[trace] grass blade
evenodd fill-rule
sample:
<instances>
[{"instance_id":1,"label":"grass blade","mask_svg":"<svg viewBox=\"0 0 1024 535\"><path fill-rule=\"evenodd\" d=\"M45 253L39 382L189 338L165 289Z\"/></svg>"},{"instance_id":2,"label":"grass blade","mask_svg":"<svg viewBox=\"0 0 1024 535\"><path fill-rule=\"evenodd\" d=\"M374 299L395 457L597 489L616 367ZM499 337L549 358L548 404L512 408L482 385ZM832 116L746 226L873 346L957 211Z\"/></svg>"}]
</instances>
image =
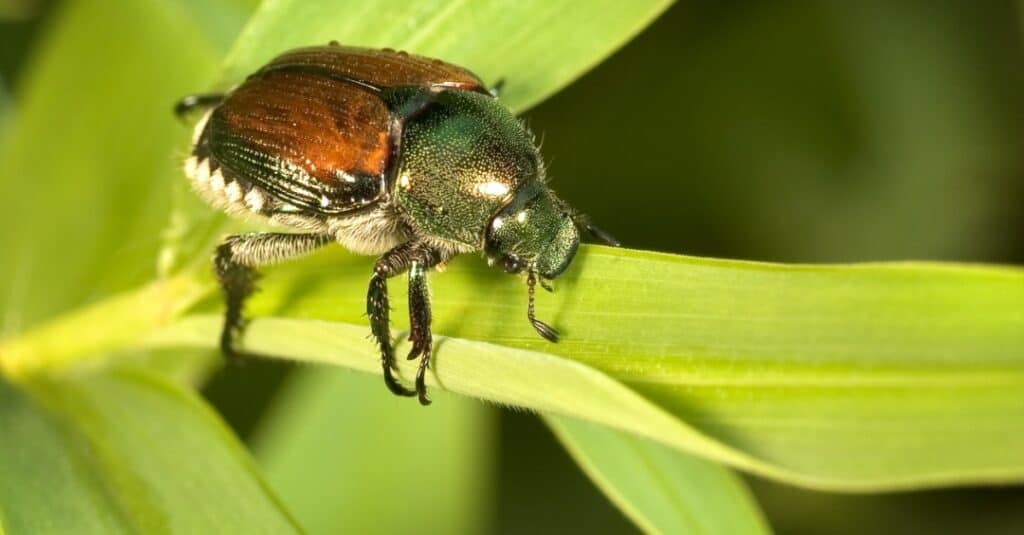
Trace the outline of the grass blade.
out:
<instances>
[{"instance_id":1,"label":"grass blade","mask_svg":"<svg viewBox=\"0 0 1024 535\"><path fill-rule=\"evenodd\" d=\"M565 357L604 373L709 439L788 474L787 479L829 488L868 489L990 481L1012 481L1024 477L1024 430L1015 424L1024 416L1024 402L1017 394L1024 385L1024 272L1015 269L925 264L889 264L846 266L796 266L711 260L591 247L559 283L555 293L539 299L538 312L566 334L555 346L538 339L524 319L526 292L518 279L492 273L477 260L463 259L433 277L436 331L440 334ZM251 309L254 316L280 316L363 325L362 302L370 260L328 252L272 270ZM472 395L546 410L556 398L575 405L575 415L599 421L595 394L570 375L530 398L517 399L552 371L548 362L532 368L524 361L500 373L480 370L459 388ZM446 376L454 372L454 341L440 345L436 369L442 385L457 389ZM293 335L270 341L254 327L248 340L258 349L287 354ZM369 369L377 366L361 328L344 348L359 349ZM326 346L304 349L305 358L338 359ZM395 284L393 302L403 303L402 284ZM712 454L706 447L676 443L688 450ZM496 356L492 366L499 366L501 348L488 346ZM507 359L523 359L522 353L508 349ZM466 358L480 348L465 346Z\"/></svg>"},{"instance_id":2,"label":"grass blade","mask_svg":"<svg viewBox=\"0 0 1024 535\"><path fill-rule=\"evenodd\" d=\"M254 450L267 478L310 534L361 533L479 533L487 531L488 512L492 504L494 413L468 399L439 395L435 406L426 411L404 400L378 395L379 379L338 369L307 368L292 376L254 437Z\"/></svg>"},{"instance_id":3,"label":"grass blade","mask_svg":"<svg viewBox=\"0 0 1024 535\"><path fill-rule=\"evenodd\" d=\"M264 484L247 453L210 409L191 393L150 375L125 371L58 380L40 380L28 384L29 397L0 382L0 428L4 429L4 440L0 441L0 500L6 529L14 533L68 532L81 533L141 532L146 533L291 533L299 530Z\"/></svg>"},{"instance_id":4,"label":"grass blade","mask_svg":"<svg viewBox=\"0 0 1024 535\"><path fill-rule=\"evenodd\" d=\"M455 337L438 343L434 382L446 389L500 402L597 421L775 478L814 487L851 490L869 490L1024 480L1024 397L1024 271L1009 268L911 263L838 266L801 266L715 260L587 246L552 294L540 296L537 312L566 335L558 345L540 340L525 320L526 296L523 281L492 271L477 259L463 258L433 277L435 333ZM336 248L269 270L250 309L251 316L291 318L254 321L244 341L248 350L377 371L379 367L361 312L372 259L349 256ZM106 308L102 325L88 312L53 325L61 340L40 346L51 334L46 327L0 345L0 366L9 369L44 371L45 352L60 352L62 367L88 356L76 351L73 332L88 329L93 351L125 343L119 317L140 315L138 307ZM213 346L220 323L217 317L198 317L199 330L165 330L159 344ZM404 303L403 284L393 284L393 303ZM402 314L396 311L397 329L406 328ZM218 300L209 300L210 311L220 309Z\"/></svg>"},{"instance_id":5,"label":"grass blade","mask_svg":"<svg viewBox=\"0 0 1024 535\"><path fill-rule=\"evenodd\" d=\"M686 455L659 444L601 426L564 417L549 416L544 419L576 461L604 493L646 533L737 534L766 534L770 532L761 513L741 478L722 466Z\"/></svg>"},{"instance_id":6,"label":"grass blade","mask_svg":"<svg viewBox=\"0 0 1024 535\"><path fill-rule=\"evenodd\" d=\"M0 196L8 201L0 216L0 246L5 252L0 268L0 336L11 335L59 313L153 279L162 233L171 210L170 184L184 181L172 149L187 140L187 129L172 118L171 107L177 98L200 87L215 74L220 52L189 18L217 11L224 32L236 11L217 8L227 0L207 3L190 11L178 3L162 1L114 2L72 0L55 7L54 23L46 31L19 84L15 109L0 144Z\"/></svg>"},{"instance_id":7,"label":"grass blade","mask_svg":"<svg viewBox=\"0 0 1024 535\"><path fill-rule=\"evenodd\" d=\"M242 33L227 61L227 80L240 80L278 53L291 47L324 44L334 39L350 45L397 48L438 58L472 69L489 83L507 79L502 99L515 110L522 111L571 82L638 33L672 2L668 0L636 0L628 2L594 0L584 3L574 0L466 1L428 0L424 1L384 0L373 2L336 2L297 0L270 0L263 3Z\"/></svg>"}]
</instances>

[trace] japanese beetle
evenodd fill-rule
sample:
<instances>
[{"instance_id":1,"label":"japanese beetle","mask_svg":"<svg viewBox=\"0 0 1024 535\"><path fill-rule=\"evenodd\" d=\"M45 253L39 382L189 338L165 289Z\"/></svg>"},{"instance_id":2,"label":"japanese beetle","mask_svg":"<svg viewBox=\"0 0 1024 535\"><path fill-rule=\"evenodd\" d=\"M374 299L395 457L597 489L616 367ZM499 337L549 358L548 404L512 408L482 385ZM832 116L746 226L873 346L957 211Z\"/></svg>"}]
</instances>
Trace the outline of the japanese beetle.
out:
<instances>
[{"instance_id":1,"label":"japanese beetle","mask_svg":"<svg viewBox=\"0 0 1024 535\"><path fill-rule=\"evenodd\" d=\"M312 251L334 241L356 253L379 255L369 284L367 308L372 334L379 346L386 386L398 396L418 395L421 404L428 404L424 379L432 348L427 271L460 253L477 251L509 273L524 273L529 293L528 319L541 337L557 342L557 331L534 317L534 287L563 273L577 251L580 226L609 244L618 244L561 200L547 186L544 166L532 134L471 71L437 60L394 51L332 45L297 49L281 54L228 93L196 95L183 99L175 108L179 116L198 108L209 108L196 127L185 171L195 190L211 204L233 215L255 214L301 233L253 233L229 236L216 250L213 263L227 303L220 345L226 356L234 358L242 326L242 306L254 289L255 268ZM389 308L386 279L408 271L411 359L420 357L414 391L405 387L393 377L394 355L389 329Z\"/></svg>"}]
</instances>

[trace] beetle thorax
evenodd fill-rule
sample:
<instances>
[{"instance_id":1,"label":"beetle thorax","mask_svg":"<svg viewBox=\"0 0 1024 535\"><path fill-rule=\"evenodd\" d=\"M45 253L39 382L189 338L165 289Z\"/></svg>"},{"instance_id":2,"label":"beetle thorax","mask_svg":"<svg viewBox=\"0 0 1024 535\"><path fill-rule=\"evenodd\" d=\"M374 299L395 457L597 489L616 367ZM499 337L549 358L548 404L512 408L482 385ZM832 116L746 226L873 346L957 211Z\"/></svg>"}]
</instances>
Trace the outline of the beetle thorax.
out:
<instances>
[{"instance_id":1,"label":"beetle thorax","mask_svg":"<svg viewBox=\"0 0 1024 535\"><path fill-rule=\"evenodd\" d=\"M414 232L426 239L444 244L459 251L481 250L488 221L503 207L508 204L523 185L543 180L543 168L533 137L522 123L490 96L477 93L450 91L443 91L419 113L406 122L403 132L400 161L393 178L393 198Z\"/></svg>"}]
</instances>

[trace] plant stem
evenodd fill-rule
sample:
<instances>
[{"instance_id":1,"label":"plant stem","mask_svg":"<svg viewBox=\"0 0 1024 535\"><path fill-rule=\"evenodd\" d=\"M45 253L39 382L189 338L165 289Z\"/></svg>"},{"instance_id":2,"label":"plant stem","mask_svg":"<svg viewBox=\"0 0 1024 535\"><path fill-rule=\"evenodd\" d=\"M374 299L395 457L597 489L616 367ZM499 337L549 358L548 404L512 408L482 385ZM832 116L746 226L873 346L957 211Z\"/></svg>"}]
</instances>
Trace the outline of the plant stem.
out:
<instances>
[{"instance_id":1,"label":"plant stem","mask_svg":"<svg viewBox=\"0 0 1024 535\"><path fill-rule=\"evenodd\" d=\"M0 374L14 380L49 369L69 366L79 361L102 356L116 349L121 349L158 328L167 325L212 291L212 285L188 272L152 282L140 288L120 294L72 312L12 338L0 342Z\"/></svg>"}]
</instances>

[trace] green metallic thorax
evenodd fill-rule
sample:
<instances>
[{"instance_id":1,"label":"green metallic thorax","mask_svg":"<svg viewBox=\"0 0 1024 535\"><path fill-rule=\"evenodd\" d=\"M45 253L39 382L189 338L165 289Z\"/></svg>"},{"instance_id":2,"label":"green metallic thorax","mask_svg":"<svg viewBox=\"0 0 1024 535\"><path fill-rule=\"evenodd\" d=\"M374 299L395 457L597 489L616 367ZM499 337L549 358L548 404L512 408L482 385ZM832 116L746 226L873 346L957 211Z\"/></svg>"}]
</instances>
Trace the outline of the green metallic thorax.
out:
<instances>
[{"instance_id":1,"label":"green metallic thorax","mask_svg":"<svg viewBox=\"0 0 1024 535\"><path fill-rule=\"evenodd\" d=\"M471 250L481 249L488 223L500 209L510 203L518 190L532 182L543 188L543 168L532 134L509 111L488 95L464 91L443 91L431 96L430 103L406 120L401 143L401 158L394 176L393 197L400 209L418 231L439 239L455 242Z\"/></svg>"}]
</instances>

